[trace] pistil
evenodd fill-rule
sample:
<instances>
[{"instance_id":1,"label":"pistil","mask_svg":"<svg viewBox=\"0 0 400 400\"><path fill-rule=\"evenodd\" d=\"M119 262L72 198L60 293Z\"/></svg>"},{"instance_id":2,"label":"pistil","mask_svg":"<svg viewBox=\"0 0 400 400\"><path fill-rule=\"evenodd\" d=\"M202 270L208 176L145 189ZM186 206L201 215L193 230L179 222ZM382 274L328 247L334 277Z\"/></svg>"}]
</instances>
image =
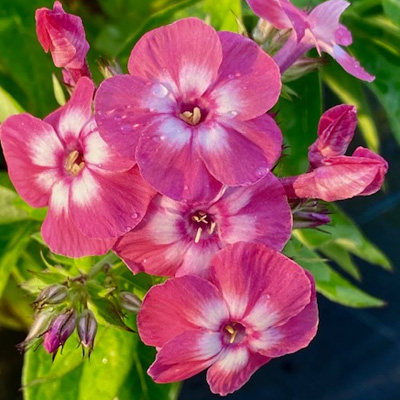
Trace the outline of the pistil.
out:
<instances>
[{"instance_id":1,"label":"pistil","mask_svg":"<svg viewBox=\"0 0 400 400\"><path fill-rule=\"evenodd\" d=\"M75 150L70 153L66 159L65 164L65 169L73 175L77 175L83 168L85 166L85 162L84 161L76 162L81 154L76 150Z\"/></svg>"},{"instance_id":2,"label":"pistil","mask_svg":"<svg viewBox=\"0 0 400 400\"><path fill-rule=\"evenodd\" d=\"M179 116L182 120L191 125L196 125L200 122L201 118L201 111L199 107L195 107L194 106L193 111L186 111L182 113L179 114Z\"/></svg>"}]
</instances>

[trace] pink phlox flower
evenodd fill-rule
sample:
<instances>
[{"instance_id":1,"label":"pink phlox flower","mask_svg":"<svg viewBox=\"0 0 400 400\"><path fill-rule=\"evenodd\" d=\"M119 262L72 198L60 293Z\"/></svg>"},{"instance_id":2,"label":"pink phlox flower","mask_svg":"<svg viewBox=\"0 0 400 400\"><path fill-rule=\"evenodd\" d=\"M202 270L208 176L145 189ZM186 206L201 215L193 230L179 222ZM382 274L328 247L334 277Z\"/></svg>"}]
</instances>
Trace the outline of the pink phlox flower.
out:
<instances>
[{"instance_id":1,"label":"pink phlox flower","mask_svg":"<svg viewBox=\"0 0 400 400\"><path fill-rule=\"evenodd\" d=\"M39 41L46 53L50 50L54 63L57 67L64 68L63 73L65 83L75 86L81 76L91 76L86 61L86 55L89 49L89 44L86 39L83 25L80 17L66 13L63 9L62 4L56 0L52 10L45 8L41 8L37 10L35 15L37 36Z\"/></svg>"},{"instance_id":2,"label":"pink phlox flower","mask_svg":"<svg viewBox=\"0 0 400 400\"><path fill-rule=\"evenodd\" d=\"M114 251L120 256L134 273L144 271L150 274L164 276L177 276L192 274L208 277L211 259L219 249L239 241L245 241L261 243L280 251L291 236L292 221L291 212L284 189L277 178L270 172L262 180L248 187L235 187L225 188L216 199L210 202L194 203L178 202L158 194L150 204L147 214L139 225L120 239L114 247Z\"/></svg>"},{"instance_id":3,"label":"pink phlox flower","mask_svg":"<svg viewBox=\"0 0 400 400\"><path fill-rule=\"evenodd\" d=\"M106 80L101 84L95 98L96 118L100 132L105 141L122 154L136 160L144 179L160 192L176 200L205 201L213 199L221 189L222 183L230 186L247 185L254 183L266 175L281 153L282 135L274 120L265 113L277 102L281 87L279 70L273 60L252 41L232 32L217 32L199 19L187 18L149 32L142 37L132 50L128 66L130 75L116 76Z\"/></svg>"},{"instance_id":4,"label":"pink phlox flower","mask_svg":"<svg viewBox=\"0 0 400 400\"><path fill-rule=\"evenodd\" d=\"M315 7L309 14L298 9L287 0L248 0L248 3L253 10L255 14L271 23L276 29L292 29L292 33L287 42L276 55L274 59L280 67L282 73L288 68L302 55L309 50L315 47L319 53L325 52L332 56L343 68L348 73L358 78L370 82L376 78L368 73L360 66L358 61L343 50L341 46L349 46L352 42L352 36L349 30L343 25L339 23L340 16L350 3L343 0L328 0Z\"/></svg>"},{"instance_id":5,"label":"pink phlox flower","mask_svg":"<svg viewBox=\"0 0 400 400\"><path fill-rule=\"evenodd\" d=\"M117 238L137 225L145 213L154 192L142 179L137 168L133 168L133 161L123 157L111 150L101 138L92 115L93 82L84 76L79 81L70 101L50 115L43 121L26 113L9 117L1 126L0 137L10 177L17 191L26 202L34 207L49 207L47 215L42 226L42 237L53 252L73 257L106 253L112 246Z\"/></svg>"},{"instance_id":6,"label":"pink phlox flower","mask_svg":"<svg viewBox=\"0 0 400 400\"><path fill-rule=\"evenodd\" d=\"M234 392L244 385L255 371L273 358L295 352L307 346L316 334L318 322L317 304L313 278L294 262L283 255L262 245L240 242L220 250L211 261L211 277L208 281L201 277L188 275L167 280L164 284L153 286L146 295L138 315L138 331L144 343L157 348L158 352L155 362L150 366L148 373L158 384L186 379L208 368L207 380L213 393L224 395Z\"/></svg>"},{"instance_id":7,"label":"pink phlox flower","mask_svg":"<svg viewBox=\"0 0 400 400\"><path fill-rule=\"evenodd\" d=\"M309 148L309 156L311 171L305 174L281 179L289 198L316 198L328 201L333 201L346 199L356 196L363 196L373 194L381 188L389 165L381 156L366 148L358 147L350 157L344 155L350 142L353 137L357 122L356 109L349 105L339 105L325 112L321 118L318 129L318 138Z\"/></svg>"}]
</instances>

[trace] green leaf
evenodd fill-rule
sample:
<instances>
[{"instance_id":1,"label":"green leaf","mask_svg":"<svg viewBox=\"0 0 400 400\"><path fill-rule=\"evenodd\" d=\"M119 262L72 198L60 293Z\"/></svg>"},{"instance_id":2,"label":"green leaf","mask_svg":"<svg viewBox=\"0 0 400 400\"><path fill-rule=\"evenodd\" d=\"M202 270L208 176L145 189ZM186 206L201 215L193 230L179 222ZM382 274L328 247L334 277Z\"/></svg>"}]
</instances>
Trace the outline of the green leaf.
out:
<instances>
[{"instance_id":1,"label":"green leaf","mask_svg":"<svg viewBox=\"0 0 400 400\"><path fill-rule=\"evenodd\" d=\"M16 206L12 203L20 197L13 191L3 186L0 186L0 224L7 224L24 220L28 219L28 213L25 211L16 207Z\"/></svg>"},{"instance_id":2,"label":"green leaf","mask_svg":"<svg viewBox=\"0 0 400 400\"><path fill-rule=\"evenodd\" d=\"M276 120L282 131L286 144L290 147L284 152L289 155L283 158L278 167L276 173L284 175L294 175L305 172L308 167L308 146L315 141L317 134L317 130L319 119L321 115L321 91L319 77L319 73L315 72L305 76L298 80L290 83L290 89L297 93L299 97L295 97L291 100L281 98L273 110L277 113Z\"/></svg>"},{"instance_id":3,"label":"green leaf","mask_svg":"<svg viewBox=\"0 0 400 400\"><path fill-rule=\"evenodd\" d=\"M293 237L286 246L284 250L285 254L311 273L315 277L317 291L332 301L346 306L358 308L373 307L378 307L383 306L385 302L364 292L352 284L329 266L325 260L321 258L319 254L306 246L305 244L300 242L298 238Z\"/></svg>"},{"instance_id":4,"label":"green leaf","mask_svg":"<svg viewBox=\"0 0 400 400\"><path fill-rule=\"evenodd\" d=\"M397 0L382 0L382 3L384 11L387 17L391 19L397 26L400 26L400 2Z\"/></svg>"},{"instance_id":5,"label":"green leaf","mask_svg":"<svg viewBox=\"0 0 400 400\"><path fill-rule=\"evenodd\" d=\"M1 103L0 112L0 122L2 122L7 118L12 115L16 114L21 113L24 111L23 109L14 98L1 87L0 88L0 105Z\"/></svg>"},{"instance_id":6,"label":"green leaf","mask_svg":"<svg viewBox=\"0 0 400 400\"><path fill-rule=\"evenodd\" d=\"M83 359L81 351L76 348L76 338L72 337L67 341L62 354L58 354L53 364L50 357L41 347L36 351L28 351L25 355L23 374L23 391L25 400L89 400L98 399L111 400L115 399L124 400L142 400L165 399L174 400L178 398L179 384L156 385L145 372L155 356L154 349L145 347L140 341L136 334L115 329L99 326L95 347L90 360Z\"/></svg>"},{"instance_id":7,"label":"green leaf","mask_svg":"<svg viewBox=\"0 0 400 400\"><path fill-rule=\"evenodd\" d=\"M324 81L329 87L339 98L342 102L356 106L357 110L358 122L359 127L367 145L371 149L377 153L379 150L379 135L374 121L372 117L372 112L366 99L366 96L363 90L361 81L345 72L333 59L329 64L325 66L321 69L321 75Z\"/></svg>"},{"instance_id":8,"label":"green leaf","mask_svg":"<svg viewBox=\"0 0 400 400\"><path fill-rule=\"evenodd\" d=\"M66 102L65 94L62 86L59 80L55 74L53 72L52 77L52 82L53 86L54 96L57 102L60 106L64 106Z\"/></svg>"},{"instance_id":9,"label":"green leaf","mask_svg":"<svg viewBox=\"0 0 400 400\"><path fill-rule=\"evenodd\" d=\"M237 18L241 18L241 0L221 0L217 1L213 0L205 0L203 7L204 11L210 16L210 21L212 26L213 26L218 30L222 30L238 32Z\"/></svg>"}]
</instances>

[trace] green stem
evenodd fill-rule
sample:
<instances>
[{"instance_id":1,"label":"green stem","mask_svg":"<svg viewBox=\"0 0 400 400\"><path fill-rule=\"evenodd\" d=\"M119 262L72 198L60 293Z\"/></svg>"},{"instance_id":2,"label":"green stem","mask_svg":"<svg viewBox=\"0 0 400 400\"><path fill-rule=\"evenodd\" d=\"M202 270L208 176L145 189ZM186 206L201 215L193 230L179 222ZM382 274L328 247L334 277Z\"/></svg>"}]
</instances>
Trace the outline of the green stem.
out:
<instances>
[{"instance_id":1,"label":"green stem","mask_svg":"<svg viewBox=\"0 0 400 400\"><path fill-rule=\"evenodd\" d=\"M88 274L89 278L93 278L97 273L101 272L105 265L107 264L111 264L120 259L114 254L115 253L110 252L91 268Z\"/></svg>"}]
</instances>

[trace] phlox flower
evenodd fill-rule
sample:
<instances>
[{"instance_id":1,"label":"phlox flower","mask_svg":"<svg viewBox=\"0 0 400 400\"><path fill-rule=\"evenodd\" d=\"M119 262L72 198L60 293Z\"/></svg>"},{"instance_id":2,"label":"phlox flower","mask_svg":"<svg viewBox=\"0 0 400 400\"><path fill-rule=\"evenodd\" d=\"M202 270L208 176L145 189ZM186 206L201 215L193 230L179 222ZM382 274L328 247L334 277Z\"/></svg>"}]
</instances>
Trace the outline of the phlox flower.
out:
<instances>
[{"instance_id":1,"label":"phlox flower","mask_svg":"<svg viewBox=\"0 0 400 400\"><path fill-rule=\"evenodd\" d=\"M65 82L74 87L80 77L85 76L91 77L86 61L86 55L89 49L89 44L86 39L83 25L80 17L66 13L63 9L62 5L58 0L53 5L53 10L46 8L37 9L35 15L37 36L40 43L46 53L50 51L55 65L60 68L64 68L63 73Z\"/></svg>"},{"instance_id":2,"label":"phlox flower","mask_svg":"<svg viewBox=\"0 0 400 400\"><path fill-rule=\"evenodd\" d=\"M328 201L348 199L355 196L363 196L373 194L381 188L389 165L381 156L366 148L358 147L350 157L344 155L350 142L353 137L357 122L356 110L354 106L346 105L339 105L325 112L320 120L318 128L318 138L309 148L309 156L311 171L302 175L280 179L289 198L316 198Z\"/></svg>"},{"instance_id":3,"label":"phlox flower","mask_svg":"<svg viewBox=\"0 0 400 400\"><path fill-rule=\"evenodd\" d=\"M146 210L154 192L141 178L137 168L132 168L133 162L112 151L100 137L92 113L93 82L84 76L79 81L68 103L51 114L42 121L26 113L9 117L1 126L0 137L10 178L21 197L33 207L50 207L41 229L43 238L52 251L72 257L80 257L86 255L104 254L110 249L120 235L130 230L139 223Z\"/></svg>"},{"instance_id":4,"label":"phlox flower","mask_svg":"<svg viewBox=\"0 0 400 400\"><path fill-rule=\"evenodd\" d=\"M370 82L374 80L374 76L367 73L360 65L358 61L345 52L341 46L349 46L352 42L352 36L349 30L343 25L339 23L340 16L350 3L343 0L328 0L318 5L308 13L295 7L289 0L246 0L255 14L272 24L275 28L283 30L291 29L291 36L274 58L283 73L288 68L302 55L309 50L315 47L319 53L325 52L332 56L343 68L348 73L362 80Z\"/></svg>"},{"instance_id":5,"label":"phlox flower","mask_svg":"<svg viewBox=\"0 0 400 400\"><path fill-rule=\"evenodd\" d=\"M205 201L213 199L224 184L232 186L252 184L266 175L281 153L281 132L271 117L265 113L277 102L281 87L279 69L272 59L267 55L251 40L231 32L217 32L199 19L187 18L149 32L140 39L133 49L129 59L128 67L130 75L119 75L106 80L100 85L95 101L95 117L104 140L122 155L135 159L145 180L161 193L177 200Z\"/></svg>"},{"instance_id":6,"label":"phlox flower","mask_svg":"<svg viewBox=\"0 0 400 400\"><path fill-rule=\"evenodd\" d=\"M209 280L196 276L188 275L167 280L164 284L153 286L146 295L138 315L138 328L141 339L147 345L155 346L158 351L155 362L150 366L148 373L158 383L179 381L190 377L209 367L207 374L207 380L213 393L224 395L234 392L244 385L255 371L273 358L295 352L307 346L316 334L318 322L318 312L313 278L294 262L283 255L262 245L240 242L220 250L211 261L211 276Z\"/></svg>"},{"instance_id":7,"label":"phlox flower","mask_svg":"<svg viewBox=\"0 0 400 400\"><path fill-rule=\"evenodd\" d=\"M233 187L225 188L214 201L192 203L178 202L161 195L154 197L142 222L134 229L122 237L113 248L133 272L145 271L150 274L164 276L178 276L189 274L208 276L211 259L218 250L230 244L240 241L258 242L280 251L291 236L292 221L291 212L284 189L277 178L270 172L262 180L248 187Z\"/></svg>"}]
</instances>

